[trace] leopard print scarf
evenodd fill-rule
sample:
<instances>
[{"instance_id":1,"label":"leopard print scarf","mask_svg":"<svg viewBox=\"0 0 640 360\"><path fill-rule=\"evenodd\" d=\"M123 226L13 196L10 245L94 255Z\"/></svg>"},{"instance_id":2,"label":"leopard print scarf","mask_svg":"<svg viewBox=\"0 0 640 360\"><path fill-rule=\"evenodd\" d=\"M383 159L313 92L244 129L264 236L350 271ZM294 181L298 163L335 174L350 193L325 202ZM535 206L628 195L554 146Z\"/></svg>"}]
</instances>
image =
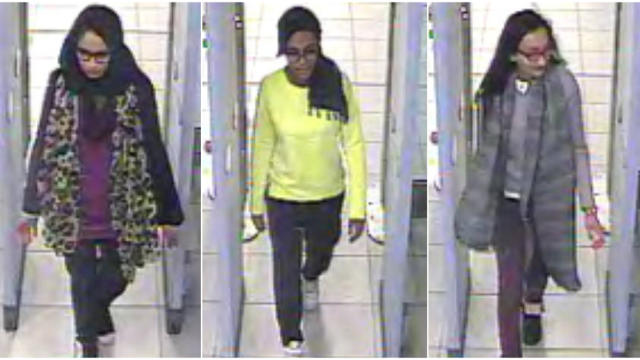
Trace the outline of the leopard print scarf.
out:
<instances>
[{"instance_id":1,"label":"leopard print scarf","mask_svg":"<svg viewBox=\"0 0 640 360\"><path fill-rule=\"evenodd\" d=\"M122 95L116 96L116 127L111 137L113 153L110 171L109 201L113 228L117 234L118 250L121 260L121 267L125 278L129 283L134 280L136 268L160 257L156 230L157 226L155 218L157 207L152 188L152 179L147 170L147 157L143 147L142 124L139 114L136 86L130 85ZM79 203L81 169L78 154L78 96L71 94L65 86L63 76L56 79L53 104L48 116L44 138L42 165L37 174L38 182L43 185L38 189L41 206L41 213L44 223L43 235L46 246L52 248L57 255L74 253L82 210Z\"/></svg>"}]
</instances>

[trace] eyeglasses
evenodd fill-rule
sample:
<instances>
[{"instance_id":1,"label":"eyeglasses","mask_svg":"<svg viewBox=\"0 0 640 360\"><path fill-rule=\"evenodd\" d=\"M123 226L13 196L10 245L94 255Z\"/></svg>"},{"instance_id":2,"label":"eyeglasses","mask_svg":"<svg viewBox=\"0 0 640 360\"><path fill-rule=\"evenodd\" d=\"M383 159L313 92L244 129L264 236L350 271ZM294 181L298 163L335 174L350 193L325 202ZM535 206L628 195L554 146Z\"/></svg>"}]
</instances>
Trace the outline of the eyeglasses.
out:
<instances>
[{"instance_id":1,"label":"eyeglasses","mask_svg":"<svg viewBox=\"0 0 640 360\"><path fill-rule=\"evenodd\" d=\"M92 52L86 49L78 48L76 52L79 60L83 62L89 62L93 59L98 64L105 64L109 62L110 58L110 54L108 51L104 51Z\"/></svg>"},{"instance_id":2,"label":"eyeglasses","mask_svg":"<svg viewBox=\"0 0 640 360\"><path fill-rule=\"evenodd\" d=\"M308 62L313 60L317 58L319 54L319 49L316 47L309 47L311 48L306 48L301 52L295 48L287 48L283 51L289 62L294 63L298 62L302 57Z\"/></svg>"},{"instance_id":3,"label":"eyeglasses","mask_svg":"<svg viewBox=\"0 0 640 360\"><path fill-rule=\"evenodd\" d=\"M550 60L554 52L552 48L547 48L542 51L536 52L525 52L519 49L518 48L517 52L522 55L530 62L537 62L542 59L549 60Z\"/></svg>"}]
</instances>

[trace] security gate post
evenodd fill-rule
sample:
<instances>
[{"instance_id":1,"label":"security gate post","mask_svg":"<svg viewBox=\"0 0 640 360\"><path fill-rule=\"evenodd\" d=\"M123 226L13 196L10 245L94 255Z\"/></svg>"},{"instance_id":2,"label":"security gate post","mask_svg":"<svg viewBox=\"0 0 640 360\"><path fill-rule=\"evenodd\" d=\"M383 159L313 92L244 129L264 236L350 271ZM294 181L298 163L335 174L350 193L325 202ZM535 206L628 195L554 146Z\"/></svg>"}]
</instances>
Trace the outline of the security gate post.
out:
<instances>
[{"instance_id":1,"label":"security gate post","mask_svg":"<svg viewBox=\"0 0 640 360\"><path fill-rule=\"evenodd\" d=\"M2 176L0 183L0 235L2 239L3 293L4 328L8 331L16 331L18 323L26 246L21 243L16 231L21 212L22 192L25 175L25 145L27 141L27 133L25 125L28 113L25 78L25 42L21 32L24 31L25 4L5 3L0 5L0 172Z\"/></svg>"}]
</instances>

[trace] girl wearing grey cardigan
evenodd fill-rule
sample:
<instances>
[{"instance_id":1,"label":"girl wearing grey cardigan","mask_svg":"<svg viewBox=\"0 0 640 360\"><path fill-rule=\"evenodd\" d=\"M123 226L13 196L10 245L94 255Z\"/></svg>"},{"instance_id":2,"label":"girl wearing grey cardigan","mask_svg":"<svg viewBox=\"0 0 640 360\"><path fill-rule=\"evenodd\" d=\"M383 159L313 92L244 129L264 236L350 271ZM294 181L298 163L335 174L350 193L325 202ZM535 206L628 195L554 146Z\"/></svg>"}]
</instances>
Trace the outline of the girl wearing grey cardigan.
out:
<instances>
[{"instance_id":1,"label":"girl wearing grey cardigan","mask_svg":"<svg viewBox=\"0 0 640 360\"><path fill-rule=\"evenodd\" d=\"M530 345L538 343L542 337L541 316L543 309L543 295L549 275L560 286L569 291L578 291L581 286L576 267L575 202L576 187L588 233L596 249L603 245L604 233L599 221L593 196L587 147L583 129L580 92L577 82L560 56L552 29L547 21L531 9L511 14L501 34L494 57L477 93L477 110L481 125L479 147L472 160L469 177L456 211L455 227L458 240L474 250L485 250L493 246L497 256L499 279L498 304L499 332L502 356L522 357L520 330L522 324L524 342Z\"/></svg>"}]
</instances>

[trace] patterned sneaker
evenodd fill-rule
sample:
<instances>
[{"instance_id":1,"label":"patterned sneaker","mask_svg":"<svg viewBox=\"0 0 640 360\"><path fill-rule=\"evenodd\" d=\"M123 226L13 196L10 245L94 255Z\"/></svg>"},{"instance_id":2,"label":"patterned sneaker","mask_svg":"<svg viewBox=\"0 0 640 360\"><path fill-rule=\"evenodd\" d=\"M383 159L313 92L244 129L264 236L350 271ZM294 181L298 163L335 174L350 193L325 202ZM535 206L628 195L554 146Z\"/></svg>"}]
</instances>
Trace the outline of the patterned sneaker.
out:
<instances>
[{"instance_id":1,"label":"patterned sneaker","mask_svg":"<svg viewBox=\"0 0 640 360\"><path fill-rule=\"evenodd\" d=\"M292 340L288 342L288 344L283 348L285 357L302 357L303 353L303 347L302 349L303 343L300 341L296 340Z\"/></svg>"},{"instance_id":2,"label":"patterned sneaker","mask_svg":"<svg viewBox=\"0 0 640 360\"><path fill-rule=\"evenodd\" d=\"M319 300L319 280L309 280L303 279L303 303L305 311L313 311L318 308Z\"/></svg>"}]
</instances>

